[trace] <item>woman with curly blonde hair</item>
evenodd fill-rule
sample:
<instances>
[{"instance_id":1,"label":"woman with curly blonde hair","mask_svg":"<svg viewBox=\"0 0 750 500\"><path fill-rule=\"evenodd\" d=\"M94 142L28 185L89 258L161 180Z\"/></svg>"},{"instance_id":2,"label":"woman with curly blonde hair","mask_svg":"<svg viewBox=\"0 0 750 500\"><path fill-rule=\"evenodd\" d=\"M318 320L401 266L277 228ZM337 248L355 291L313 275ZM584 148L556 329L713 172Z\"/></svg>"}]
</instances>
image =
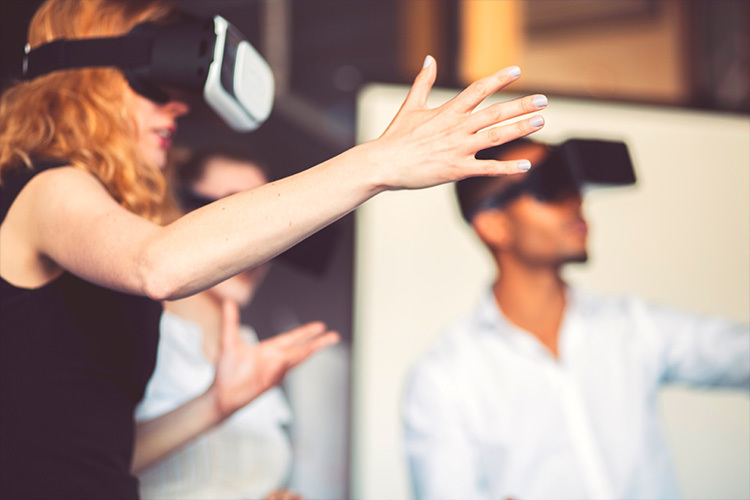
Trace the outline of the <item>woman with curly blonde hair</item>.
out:
<instances>
[{"instance_id":1,"label":"woman with curly blonde hair","mask_svg":"<svg viewBox=\"0 0 750 500\"><path fill-rule=\"evenodd\" d=\"M111 68L61 70L18 84L4 93L0 105L0 302L0 496L16 498L137 498L137 480L130 474L133 440L132 412L154 367L161 301L189 296L266 261L385 190L423 188L475 175L498 175L528 169L528 161L477 161L475 151L523 136L541 128L541 118L523 116L545 106L544 96L530 96L472 112L486 97L518 78L520 71L513 66L478 81L440 108L428 108L425 103L436 76L436 63L429 55L400 111L383 135L293 176L219 200L161 227L157 210L165 191L162 173L178 118L190 111L183 102L154 103L132 90L119 70ZM84 0L49 0L38 10L28 30L31 48L56 39L115 36L144 21L170 22L177 13L173 5L152 1ZM258 394L278 382L288 368L338 338L321 324L302 326L276 355L276 362L243 396ZM231 410L208 400L203 403L218 414ZM523 118L511 124L496 125L515 116Z\"/></svg>"}]
</instances>

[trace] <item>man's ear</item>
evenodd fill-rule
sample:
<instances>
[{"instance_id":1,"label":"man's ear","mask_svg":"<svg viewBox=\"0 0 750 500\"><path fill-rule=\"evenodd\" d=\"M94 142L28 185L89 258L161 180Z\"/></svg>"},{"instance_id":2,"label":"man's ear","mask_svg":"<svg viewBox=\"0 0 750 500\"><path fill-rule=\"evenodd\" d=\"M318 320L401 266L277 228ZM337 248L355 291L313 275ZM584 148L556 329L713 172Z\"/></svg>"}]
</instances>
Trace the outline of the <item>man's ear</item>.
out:
<instances>
[{"instance_id":1,"label":"man's ear","mask_svg":"<svg viewBox=\"0 0 750 500\"><path fill-rule=\"evenodd\" d=\"M479 238L492 249L502 249L507 243L510 235L508 222L505 212L498 210L486 210L476 214L472 220L472 225Z\"/></svg>"}]
</instances>

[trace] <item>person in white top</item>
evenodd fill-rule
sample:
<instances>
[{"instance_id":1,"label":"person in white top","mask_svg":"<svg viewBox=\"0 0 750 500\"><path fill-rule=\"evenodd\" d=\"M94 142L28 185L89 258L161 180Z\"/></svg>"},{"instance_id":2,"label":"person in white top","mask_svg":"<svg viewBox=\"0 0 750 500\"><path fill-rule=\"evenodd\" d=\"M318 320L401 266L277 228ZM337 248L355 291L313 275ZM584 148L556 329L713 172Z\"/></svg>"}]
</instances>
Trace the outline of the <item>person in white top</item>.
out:
<instances>
[{"instance_id":1,"label":"person in white top","mask_svg":"<svg viewBox=\"0 0 750 500\"><path fill-rule=\"evenodd\" d=\"M477 309L451 326L412 368L404 396L405 445L415 496L419 499L460 499L679 498L679 492L657 414L657 389L665 383L731 387L747 391L750 383L750 337L747 326L651 305L638 298L603 298L568 286L559 275L563 264L587 260L587 226L582 214L582 199L578 189L561 190L543 201L521 188L523 179L468 179L455 186L462 212L497 264L497 278ZM520 153L542 168L550 150L546 145L520 139L488 153L499 159Z\"/></svg>"},{"instance_id":2,"label":"person in white top","mask_svg":"<svg viewBox=\"0 0 750 500\"><path fill-rule=\"evenodd\" d=\"M251 498L290 499L302 497L284 490L291 463L291 447L285 426L291 422L291 411L279 387L271 387L251 402L247 387L274 385L301 359L289 360L285 344L294 340L287 334L259 343L255 332L248 326L239 324L239 308L248 304L265 276L268 263L233 277L205 291L180 300L165 302L161 323L157 364L143 399L136 410L136 438L134 470L139 476L142 497L150 499L182 499ZM176 211L186 212L240 191L257 187L267 183L266 175L259 163L241 158L209 152L196 154L175 172ZM207 396L226 409L219 414L190 411L191 402ZM303 328L319 328L315 324Z\"/></svg>"}]
</instances>

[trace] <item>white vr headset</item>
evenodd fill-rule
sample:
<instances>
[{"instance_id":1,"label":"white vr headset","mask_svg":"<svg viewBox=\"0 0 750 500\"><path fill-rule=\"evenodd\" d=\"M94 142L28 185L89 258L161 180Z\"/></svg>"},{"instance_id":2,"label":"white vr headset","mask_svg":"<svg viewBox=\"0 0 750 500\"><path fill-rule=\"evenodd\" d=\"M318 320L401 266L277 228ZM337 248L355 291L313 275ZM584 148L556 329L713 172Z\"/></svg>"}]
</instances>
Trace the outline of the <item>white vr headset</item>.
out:
<instances>
[{"instance_id":1,"label":"white vr headset","mask_svg":"<svg viewBox=\"0 0 750 500\"><path fill-rule=\"evenodd\" d=\"M97 67L116 67L122 70L131 88L139 94L155 102L167 102L175 89L187 89L202 92L203 100L235 131L251 131L261 125L270 115L274 97L274 77L268 64L238 30L218 14L213 19L205 20L194 19L167 25L144 23L137 25L126 35L117 37L57 40L41 45L31 51L27 45L23 71L24 79L31 79L58 70Z\"/></svg>"}]
</instances>

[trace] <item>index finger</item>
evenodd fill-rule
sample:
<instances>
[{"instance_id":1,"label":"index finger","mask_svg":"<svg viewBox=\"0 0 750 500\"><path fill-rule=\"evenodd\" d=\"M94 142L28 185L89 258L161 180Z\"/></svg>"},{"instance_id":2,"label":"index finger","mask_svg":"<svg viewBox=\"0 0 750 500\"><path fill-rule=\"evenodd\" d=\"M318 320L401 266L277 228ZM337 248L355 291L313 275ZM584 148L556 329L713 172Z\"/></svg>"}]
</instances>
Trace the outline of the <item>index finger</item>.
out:
<instances>
[{"instance_id":1,"label":"index finger","mask_svg":"<svg viewBox=\"0 0 750 500\"><path fill-rule=\"evenodd\" d=\"M517 65L502 69L494 74L476 81L471 84L448 103L449 106L459 112L465 113L470 112L488 97L516 80L520 76L521 70Z\"/></svg>"}]
</instances>

